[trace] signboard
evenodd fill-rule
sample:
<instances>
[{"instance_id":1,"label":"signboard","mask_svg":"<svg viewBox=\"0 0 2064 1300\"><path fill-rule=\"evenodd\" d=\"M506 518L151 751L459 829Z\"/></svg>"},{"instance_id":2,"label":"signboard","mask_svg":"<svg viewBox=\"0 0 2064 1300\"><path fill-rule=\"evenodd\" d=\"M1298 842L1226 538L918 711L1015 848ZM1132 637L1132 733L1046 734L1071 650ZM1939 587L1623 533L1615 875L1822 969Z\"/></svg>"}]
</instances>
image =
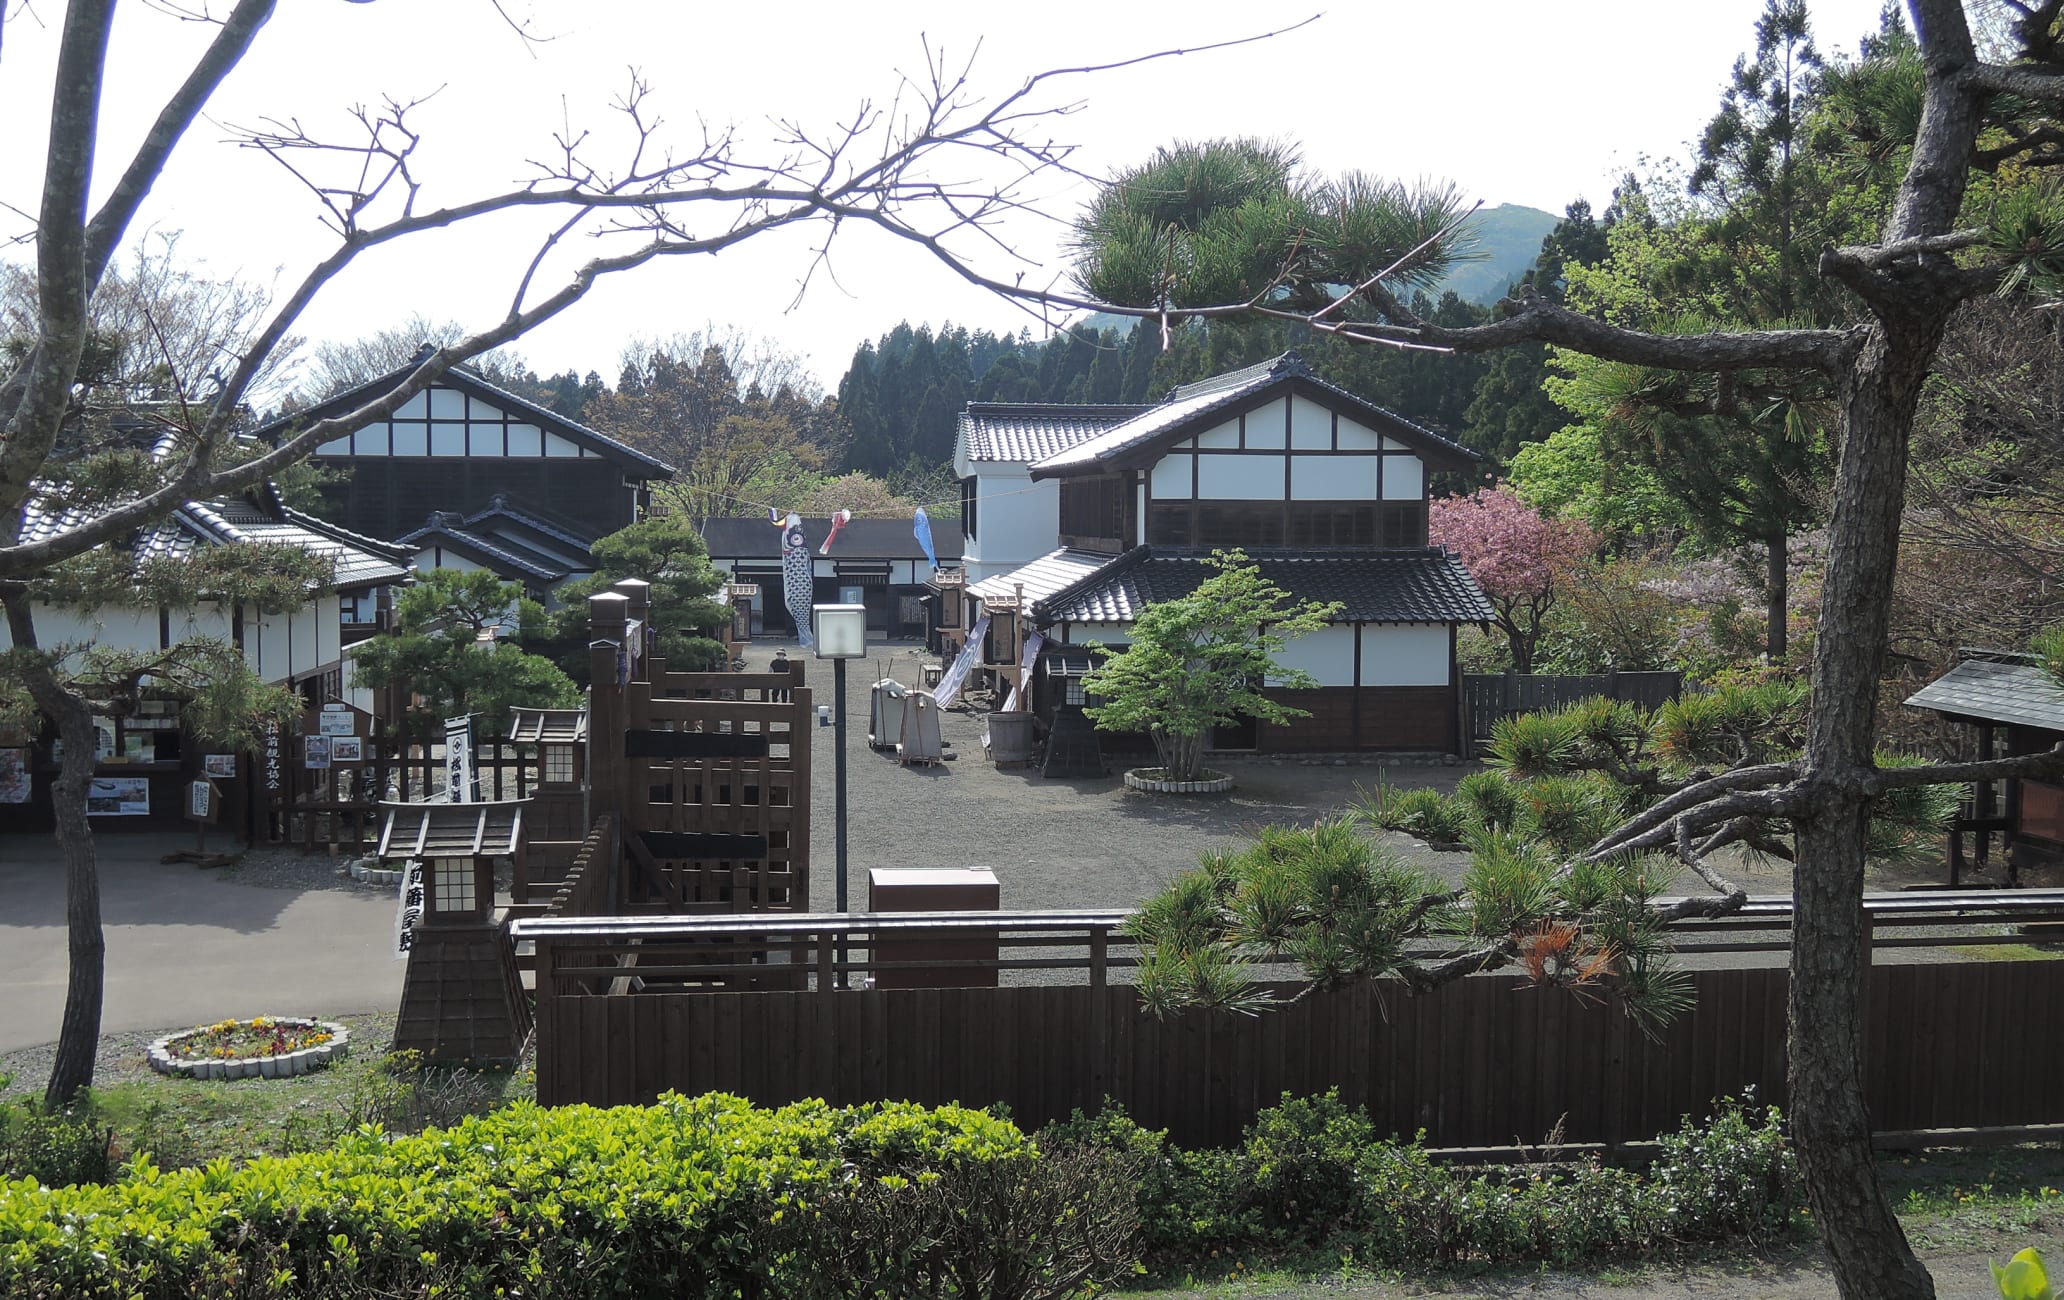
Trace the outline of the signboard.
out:
<instances>
[{"instance_id":1,"label":"signboard","mask_svg":"<svg viewBox=\"0 0 2064 1300\"><path fill-rule=\"evenodd\" d=\"M363 739L355 736L337 736L330 739L331 759L333 763L342 764L346 763L355 764L364 762Z\"/></svg>"},{"instance_id":2,"label":"signboard","mask_svg":"<svg viewBox=\"0 0 2064 1300\"><path fill-rule=\"evenodd\" d=\"M331 739L327 736L308 736L303 739L304 749L304 765L309 771L326 770L331 766Z\"/></svg>"},{"instance_id":3,"label":"signboard","mask_svg":"<svg viewBox=\"0 0 2064 1300\"><path fill-rule=\"evenodd\" d=\"M398 887L394 960L402 960L407 958L411 950L415 925L423 914L425 898L423 877L424 865L421 861L411 859L404 864Z\"/></svg>"},{"instance_id":4,"label":"signboard","mask_svg":"<svg viewBox=\"0 0 2064 1300\"><path fill-rule=\"evenodd\" d=\"M282 735L279 723L275 720L267 723L264 732L262 755L264 787L269 794L277 796L282 789Z\"/></svg>"},{"instance_id":5,"label":"signboard","mask_svg":"<svg viewBox=\"0 0 2064 1300\"><path fill-rule=\"evenodd\" d=\"M213 783L205 778L190 782L188 793L187 819L204 824L214 824L219 818L219 802Z\"/></svg>"},{"instance_id":6,"label":"signboard","mask_svg":"<svg viewBox=\"0 0 2064 1300\"><path fill-rule=\"evenodd\" d=\"M206 776L213 778L234 778L237 773L237 756L233 754L210 754L203 757L203 771Z\"/></svg>"},{"instance_id":7,"label":"signboard","mask_svg":"<svg viewBox=\"0 0 2064 1300\"><path fill-rule=\"evenodd\" d=\"M356 734L356 718L348 706L337 704L325 705L318 715L318 733L324 737L352 736Z\"/></svg>"},{"instance_id":8,"label":"signboard","mask_svg":"<svg viewBox=\"0 0 2064 1300\"><path fill-rule=\"evenodd\" d=\"M445 764L447 801L454 803L467 803L476 801L473 743L472 714L445 719Z\"/></svg>"},{"instance_id":9,"label":"signboard","mask_svg":"<svg viewBox=\"0 0 2064 1300\"><path fill-rule=\"evenodd\" d=\"M96 777L90 782L87 797L87 816L149 816L149 777L117 777Z\"/></svg>"}]
</instances>

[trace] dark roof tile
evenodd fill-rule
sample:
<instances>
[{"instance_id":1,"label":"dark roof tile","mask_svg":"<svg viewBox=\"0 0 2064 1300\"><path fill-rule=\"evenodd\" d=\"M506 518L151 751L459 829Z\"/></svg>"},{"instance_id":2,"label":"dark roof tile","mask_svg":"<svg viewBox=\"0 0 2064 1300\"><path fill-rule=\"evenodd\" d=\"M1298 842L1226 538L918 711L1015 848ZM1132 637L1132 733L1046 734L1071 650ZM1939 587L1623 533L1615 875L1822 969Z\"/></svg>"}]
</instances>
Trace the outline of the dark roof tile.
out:
<instances>
[{"instance_id":1,"label":"dark roof tile","mask_svg":"<svg viewBox=\"0 0 2064 1300\"><path fill-rule=\"evenodd\" d=\"M1248 552L1264 576L1299 599L1342 603L1340 622L1425 623L1488 621L1494 612L1461 561L1439 548L1411 549L1364 548L1311 551L1256 548ZM1204 561L1209 553L1198 549L1143 546L1115 559L1082 580L1037 603L1038 622L1131 622L1149 604L1188 595L1214 572Z\"/></svg>"},{"instance_id":2,"label":"dark roof tile","mask_svg":"<svg viewBox=\"0 0 2064 1300\"><path fill-rule=\"evenodd\" d=\"M1908 706L1930 709L1940 713L2054 731L2064 732L2064 686L2037 664L1973 658L1964 661L1905 701Z\"/></svg>"}]
</instances>

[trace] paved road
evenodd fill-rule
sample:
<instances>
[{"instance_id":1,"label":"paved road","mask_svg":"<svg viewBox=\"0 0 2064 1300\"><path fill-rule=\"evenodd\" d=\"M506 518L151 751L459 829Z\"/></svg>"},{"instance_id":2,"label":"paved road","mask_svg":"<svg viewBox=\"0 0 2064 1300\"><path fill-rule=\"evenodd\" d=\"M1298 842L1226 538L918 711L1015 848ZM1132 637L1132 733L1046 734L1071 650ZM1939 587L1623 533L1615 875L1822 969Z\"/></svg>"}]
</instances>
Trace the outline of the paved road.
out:
<instances>
[{"instance_id":1,"label":"paved road","mask_svg":"<svg viewBox=\"0 0 2064 1300\"><path fill-rule=\"evenodd\" d=\"M190 836L106 833L99 837L102 899L107 941L107 982L103 1026L107 1033L157 1029L262 1013L336 1014L397 1006L405 963L386 959L393 942L394 902L381 896L322 889L302 891L234 884L189 865L160 865L159 855L190 843ZM53 1041L60 1024L66 976L63 871L49 835L0 837L0 1053Z\"/></svg>"}]
</instances>

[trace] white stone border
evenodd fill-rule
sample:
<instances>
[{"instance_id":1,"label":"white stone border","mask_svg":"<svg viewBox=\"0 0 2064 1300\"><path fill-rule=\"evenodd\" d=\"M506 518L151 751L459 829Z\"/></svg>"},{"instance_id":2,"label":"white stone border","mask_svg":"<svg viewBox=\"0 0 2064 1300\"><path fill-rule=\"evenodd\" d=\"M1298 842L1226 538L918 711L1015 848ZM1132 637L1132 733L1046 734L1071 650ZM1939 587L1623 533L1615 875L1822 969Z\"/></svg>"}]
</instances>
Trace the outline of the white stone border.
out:
<instances>
[{"instance_id":1,"label":"white stone border","mask_svg":"<svg viewBox=\"0 0 2064 1300\"><path fill-rule=\"evenodd\" d=\"M1233 788L1235 779L1229 774L1206 771L1208 775L1201 780L1183 782L1164 780L1143 775L1147 772L1166 770L1165 769L1129 769L1123 775L1123 785L1143 792L1169 794L1215 794L1227 792Z\"/></svg>"},{"instance_id":2,"label":"white stone border","mask_svg":"<svg viewBox=\"0 0 2064 1300\"><path fill-rule=\"evenodd\" d=\"M151 1068L159 1073L200 1079L281 1078L300 1076L348 1054L349 1032L343 1025L304 1017L272 1016L267 1018L291 1027L326 1029L331 1036L328 1042L289 1053L224 1059L183 1059L170 1051L170 1041L207 1028L203 1025L152 1041L146 1054Z\"/></svg>"}]
</instances>

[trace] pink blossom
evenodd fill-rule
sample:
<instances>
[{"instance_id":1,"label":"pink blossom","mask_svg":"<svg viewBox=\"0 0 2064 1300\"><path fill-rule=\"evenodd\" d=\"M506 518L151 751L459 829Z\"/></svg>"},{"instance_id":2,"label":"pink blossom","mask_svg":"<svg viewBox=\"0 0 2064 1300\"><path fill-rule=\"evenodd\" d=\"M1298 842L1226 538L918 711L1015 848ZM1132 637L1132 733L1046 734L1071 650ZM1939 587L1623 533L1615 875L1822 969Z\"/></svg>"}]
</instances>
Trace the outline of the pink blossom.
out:
<instances>
[{"instance_id":1,"label":"pink blossom","mask_svg":"<svg viewBox=\"0 0 2064 1300\"><path fill-rule=\"evenodd\" d=\"M1545 596L1597 547L1597 539L1589 527L1579 521L1546 517L1523 502L1503 485L1465 497L1434 500L1429 510L1429 538L1459 555L1487 596L1497 599L1526 599Z\"/></svg>"}]
</instances>

